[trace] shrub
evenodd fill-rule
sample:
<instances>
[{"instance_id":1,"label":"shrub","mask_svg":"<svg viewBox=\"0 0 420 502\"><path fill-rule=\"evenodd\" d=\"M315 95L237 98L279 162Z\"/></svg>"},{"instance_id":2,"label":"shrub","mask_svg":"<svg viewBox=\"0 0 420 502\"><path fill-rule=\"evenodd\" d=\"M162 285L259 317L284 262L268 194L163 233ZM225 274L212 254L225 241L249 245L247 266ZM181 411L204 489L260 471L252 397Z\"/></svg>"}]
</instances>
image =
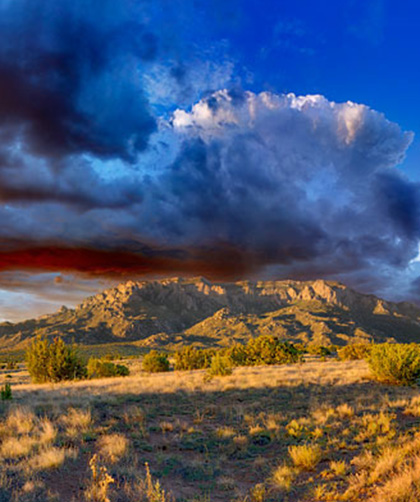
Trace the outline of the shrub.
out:
<instances>
[{"instance_id":1,"label":"shrub","mask_svg":"<svg viewBox=\"0 0 420 502\"><path fill-rule=\"evenodd\" d=\"M238 343L230 347L223 352L230 359L232 366L244 366L248 365L248 354L247 347Z\"/></svg>"},{"instance_id":2,"label":"shrub","mask_svg":"<svg viewBox=\"0 0 420 502\"><path fill-rule=\"evenodd\" d=\"M215 350L209 349L205 350L201 350L190 346L187 346L175 352L175 359L174 370L193 370L198 369L207 368L211 365L211 360L215 353Z\"/></svg>"},{"instance_id":3,"label":"shrub","mask_svg":"<svg viewBox=\"0 0 420 502\"><path fill-rule=\"evenodd\" d=\"M373 345L369 343L360 343L358 344L351 344L341 347L337 350L337 354L340 360L356 360L368 358L371 351Z\"/></svg>"},{"instance_id":4,"label":"shrub","mask_svg":"<svg viewBox=\"0 0 420 502\"><path fill-rule=\"evenodd\" d=\"M86 366L77 353L75 347L66 345L61 338L57 337L50 343L47 338L37 337L33 341L27 350L25 356L27 366L30 376L35 383L54 382L65 380L79 379L86 377Z\"/></svg>"},{"instance_id":5,"label":"shrub","mask_svg":"<svg viewBox=\"0 0 420 502\"><path fill-rule=\"evenodd\" d=\"M420 377L420 347L416 344L391 344L385 343L372 346L368 360L371 371L376 378L385 382L403 385L413 385Z\"/></svg>"},{"instance_id":6,"label":"shrub","mask_svg":"<svg viewBox=\"0 0 420 502\"><path fill-rule=\"evenodd\" d=\"M160 353L154 350L153 350L146 354L143 359L142 366L143 370L150 373L159 372L164 372L169 371L170 364L167 355L163 353Z\"/></svg>"},{"instance_id":7,"label":"shrub","mask_svg":"<svg viewBox=\"0 0 420 502\"><path fill-rule=\"evenodd\" d=\"M309 354L313 355L317 355L321 357L325 357L331 355L333 352L333 348L331 345L330 347L319 345L311 344L306 347L306 352Z\"/></svg>"},{"instance_id":8,"label":"shrub","mask_svg":"<svg viewBox=\"0 0 420 502\"><path fill-rule=\"evenodd\" d=\"M12 394L11 385L8 383L7 383L1 388L0 393L1 400L11 400L12 398Z\"/></svg>"},{"instance_id":9,"label":"shrub","mask_svg":"<svg viewBox=\"0 0 420 502\"><path fill-rule=\"evenodd\" d=\"M87 374L88 378L103 378L110 377L125 376L129 375L129 368L124 365L118 365L113 363L108 360L95 358L90 358L87 364Z\"/></svg>"},{"instance_id":10,"label":"shrub","mask_svg":"<svg viewBox=\"0 0 420 502\"><path fill-rule=\"evenodd\" d=\"M247 355L247 365L282 364L298 362L302 360L302 355L290 342L283 342L277 337L269 335L262 335L249 341L246 347Z\"/></svg>"},{"instance_id":11,"label":"shrub","mask_svg":"<svg viewBox=\"0 0 420 502\"><path fill-rule=\"evenodd\" d=\"M212 357L210 366L207 371L208 376L212 377L213 376L226 376L232 374L232 364L228 356L218 353Z\"/></svg>"}]
</instances>

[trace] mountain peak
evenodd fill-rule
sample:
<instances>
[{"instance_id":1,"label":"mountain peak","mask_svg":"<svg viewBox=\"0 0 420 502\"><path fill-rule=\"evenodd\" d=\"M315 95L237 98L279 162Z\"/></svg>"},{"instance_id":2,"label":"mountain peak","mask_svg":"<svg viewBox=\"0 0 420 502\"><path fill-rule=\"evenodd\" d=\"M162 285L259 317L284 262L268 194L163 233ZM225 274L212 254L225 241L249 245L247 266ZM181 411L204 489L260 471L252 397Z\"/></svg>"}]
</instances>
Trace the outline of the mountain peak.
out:
<instances>
[{"instance_id":1,"label":"mountain peak","mask_svg":"<svg viewBox=\"0 0 420 502\"><path fill-rule=\"evenodd\" d=\"M55 314L17 324L1 324L0 329L0 347L16 342L16 336L24 342L35 334L58 335L84 343L104 343L125 340L152 346L157 343L193 343L201 345L228 344L238 341L244 341L259 334L274 334L288 340L309 343L328 343L343 344L359 339L362 332L364 340L384 341L397 338L401 341L418 341L420 337L420 309L410 304L397 304L357 292L340 283L326 280L302 281L288 280L221 282L212 282L203 277L184 278L175 277L156 280L127 281L88 298L74 309L62 308Z\"/></svg>"}]
</instances>

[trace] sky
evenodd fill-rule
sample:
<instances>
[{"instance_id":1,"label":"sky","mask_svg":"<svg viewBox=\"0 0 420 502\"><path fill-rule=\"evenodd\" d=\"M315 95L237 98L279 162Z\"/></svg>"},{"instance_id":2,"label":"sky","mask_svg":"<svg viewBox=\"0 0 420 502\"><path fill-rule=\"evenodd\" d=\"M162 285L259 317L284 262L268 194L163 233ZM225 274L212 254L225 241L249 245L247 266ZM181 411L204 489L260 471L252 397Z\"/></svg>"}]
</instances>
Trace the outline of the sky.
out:
<instances>
[{"instance_id":1,"label":"sky","mask_svg":"<svg viewBox=\"0 0 420 502\"><path fill-rule=\"evenodd\" d=\"M16 321L53 312L63 305L74 306L87 296L124 280L173 276L202 276L216 281L274 279L335 279L360 291L394 300L420 303L420 113L418 56L420 52L419 7L415 1L373 0L309 1L205 0L0 0L0 320Z\"/></svg>"}]
</instances>

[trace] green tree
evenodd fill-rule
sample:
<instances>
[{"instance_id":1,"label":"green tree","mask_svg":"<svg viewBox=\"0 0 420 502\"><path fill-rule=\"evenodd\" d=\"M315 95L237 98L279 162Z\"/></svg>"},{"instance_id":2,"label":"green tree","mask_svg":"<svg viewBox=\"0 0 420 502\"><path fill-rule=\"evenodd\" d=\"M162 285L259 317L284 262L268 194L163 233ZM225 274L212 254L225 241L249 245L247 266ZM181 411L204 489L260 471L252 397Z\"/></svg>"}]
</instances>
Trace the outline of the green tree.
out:
<instances>
[{"instance_id":1,"label":"green tree","mask_svg":"<svg viewBox=\"0 0 420 502\"><path fill-rule=\"evenodd\" d=\"M86 365L79 356L75 347L66 345L62 339L57 336L51 343L47 338L38 336L33 341L27 350L25 356L27 367L32 380L36 383L55 382L66 380L78 379L86 377Z\"/></svg>"},{"instance_id":2,"label":"green tree","mask_svg":"<svg viewBox=\"0 0 420 502\"><path fill-rule=\"evenodd\" d=\"M187 346L175 352L175 359L174 370L192 370L206 368L210 366L212 358L215 353L215 349L198 349L191 346Z\"/></svg>"},{"instance_id":3,"label":"green tree","mask_svg":"<svg viewBox=\"0 0 420 502\"><path fill-rule=\"evenodd\" d=\"M90 358L87 364L87 374L89 378L101 378L121 376L125 376L129 375L129 368L124 365L115 364L106 359Z\"/></svg>"},{"instance_id":4,"label":"green tree","mask_svg":"<svg viewBox=\"0 0 420 502\"><path fill-rule=\"evenodd\" d=\"M295 348L293 344L281 341L278 337L269 335L263 335L250 340L247 345L247 365L284 364L298 362L302 360L302 355L299 350Z\"/></svg>"},{"instance_id":5,"label":"green tree","mask_svg":"<svg viewBox=\"0 0 420 502\"><path fill-rule=\"evenodd\" d=\"M227 376L232 374L232 363L230 359L227 355L223 355L222 353L216 353L211 360L211 364L207 371L207 375L211 377L216 376Z\"/></svg>"},{"instance_id":6,"label":"green tree","mask_svg":"<svg viewBox=\"0 0 420 502\"><path fill-rule=\"evenodd\" d=\"M168 358L166 354L162 353L153 350L146 354L143 359L142 366L144 371L151 373L160 372L164 372L169 371L170 365Z\"/></svg>"}]
</instances>

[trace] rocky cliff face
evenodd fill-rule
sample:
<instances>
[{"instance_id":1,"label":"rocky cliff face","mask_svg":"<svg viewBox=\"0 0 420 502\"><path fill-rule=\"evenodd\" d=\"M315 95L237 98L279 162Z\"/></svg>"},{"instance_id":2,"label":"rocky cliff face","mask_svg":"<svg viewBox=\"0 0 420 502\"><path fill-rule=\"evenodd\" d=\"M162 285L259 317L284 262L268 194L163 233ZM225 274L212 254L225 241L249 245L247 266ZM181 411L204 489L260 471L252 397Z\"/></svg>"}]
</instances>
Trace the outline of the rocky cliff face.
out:
<instances>
[{"instance_id":1,"label":"rocky cliff face","mask_svg":"<svg viewBox=\"0 0 420 502\"><path fill-rule=\"evenodd\" d=\"M420 309L411 304L386 302L372 295L361 294L339 283L320 280L307 282L293 281L271 281L224 283L213 283L202 278L190 279L175 278L157 281L126 282L87 299L75 309L62 308L55 314L17 324L3 323L0 327L0 347L15 346L23 343L37 333L52 336L60 335L69 340L87 344L105 343L120 340L141 342L148 346L181 343L194 343L204 345L224 345L264 333L276 334L286 339L305 342L343 344L359 339L383 341L390 339L405 341L420 341Z\"/></svg>"}]
</instances>

